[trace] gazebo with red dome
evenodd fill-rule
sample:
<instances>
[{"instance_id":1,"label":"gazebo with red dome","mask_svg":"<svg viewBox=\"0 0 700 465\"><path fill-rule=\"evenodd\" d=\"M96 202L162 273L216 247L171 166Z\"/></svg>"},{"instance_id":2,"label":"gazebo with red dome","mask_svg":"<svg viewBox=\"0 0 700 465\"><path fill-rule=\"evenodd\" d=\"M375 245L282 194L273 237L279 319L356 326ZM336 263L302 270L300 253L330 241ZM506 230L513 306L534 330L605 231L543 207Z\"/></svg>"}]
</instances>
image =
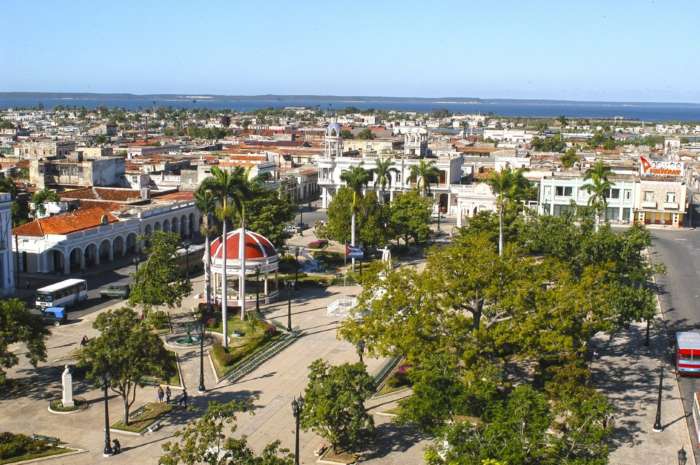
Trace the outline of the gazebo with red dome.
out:
<instances>
[{"instance_id":1,"label":"gazebo with red dome","mask_svg":"<svg viewBox=\"0 0 700 465\"><path fill-rule=\"evenodd\" d=\"M245 248L246 300L255 301L256 293L259 289L261 301L268 303L276 299L278 295L277 274L279 266L279 258L273 245L266 237L246 229L245 234ZM239 280L241 264L239 257L239 245L241 230L240 228L227 233L227 249L226 270L228 286L227 291L228 306L239 306ZM211 253L212 293L213 299L217 302L221 302L222 278L224 262L223 257L223 244L220 236L212 242L210 249ZM259 271L259 283L257 280Z\"/></svg>"}]
</instances>

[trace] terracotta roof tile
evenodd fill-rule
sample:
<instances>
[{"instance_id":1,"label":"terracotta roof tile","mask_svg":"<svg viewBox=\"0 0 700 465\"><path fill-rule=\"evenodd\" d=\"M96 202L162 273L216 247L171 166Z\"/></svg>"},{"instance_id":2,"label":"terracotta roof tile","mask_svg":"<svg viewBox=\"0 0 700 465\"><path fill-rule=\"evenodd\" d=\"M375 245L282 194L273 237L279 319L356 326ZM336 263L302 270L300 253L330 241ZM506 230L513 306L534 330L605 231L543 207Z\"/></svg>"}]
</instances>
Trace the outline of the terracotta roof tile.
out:
<instances>
[{"instance_id":1,"label":"terracotta roof tile","mask_svg":"<svg viewBox=\"0 0 700 465\"><path fill-rule=\"evenodd\" d=\"M84 209L82 208L69 213L62 214L36 220L18 227L13 230L13 234L24 236L44 236L49 234L62 235L96 227L102 224L103 218L109 223L113 223L119 221L117 217L104 208L94 207Z\"/></svg>"}]
</instances>

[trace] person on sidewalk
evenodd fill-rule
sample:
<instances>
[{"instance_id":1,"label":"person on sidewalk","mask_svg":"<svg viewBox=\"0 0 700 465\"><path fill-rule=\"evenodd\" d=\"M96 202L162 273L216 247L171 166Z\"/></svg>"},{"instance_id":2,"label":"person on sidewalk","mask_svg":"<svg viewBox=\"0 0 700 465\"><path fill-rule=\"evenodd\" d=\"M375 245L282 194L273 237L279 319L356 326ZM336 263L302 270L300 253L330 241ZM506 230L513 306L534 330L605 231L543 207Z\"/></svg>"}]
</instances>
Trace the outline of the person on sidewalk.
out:
<instances>
[{"instance_id":1,"label":"person on sidewalk","mask_svg":"<svg viewBox=\"0 0 700 465\"><path fill-rule=\"evenodd\" d=\"M185 408L187 407L188 399L188 395L186 389L183 389L183 392L178 402L180 406L184 406Z\"/></svg>"},{"instance_id":2,"label":"person on sidewalk","mask_svg":"<svg viewBox=\"0 0 700 465\"><path fill-rule=\"evenodd\" d=\"M164 392L161 386L159 385L157 389L157 397L159 402L162 403L164 398Z\"/></svg>"},{"instance_id":3,"label":"person on sidewalk","mask_svg":"<svg viewBox=\"0 0 700 465\"><path fill-rule=\"evenodd\" d=\"M170 387L171 386L166 386L165 393L166 399L166 403L170 403L172 394Z\"/></svg>"}]
</instances>

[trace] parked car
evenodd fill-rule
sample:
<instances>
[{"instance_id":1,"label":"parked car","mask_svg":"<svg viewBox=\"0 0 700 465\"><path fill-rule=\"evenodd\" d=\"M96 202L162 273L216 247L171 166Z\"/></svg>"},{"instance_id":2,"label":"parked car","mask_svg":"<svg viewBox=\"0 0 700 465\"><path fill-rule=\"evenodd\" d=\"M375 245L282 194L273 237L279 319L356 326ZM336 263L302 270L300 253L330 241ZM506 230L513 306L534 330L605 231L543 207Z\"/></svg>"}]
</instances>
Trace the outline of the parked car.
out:
<instances>
[{"instance_id":1,"label":"parked car","mask_svg":"<svg viewBox=\"0 0 700 465\"><path fill-rule=\"evenodd\" d=\"M322 249L328 246L328 240L324 239L321 239L310 242L308 245L309 248L314 249Z\"/></svg>"},{"instance_id":2,"label":"parked car","mask_svg":"<svg viewBox=\"0 0 700 465\"><path fill-rule=\"evenodd\" d=\"M52 324L55 326L59 326L67 321L67 313L64 307L47 307L42 309L37 308L32 311L33 314L41 316L44 323L47 324Z\"/></svg>"},{"instance_id":3,"label":"parked car","mask_svg":"<svg viewBox=\"0 0 700 465\"><path fill-rule=\"evenodd\" d=\"M124 299L128 298L130 291L129 285L111 285L100 290L100 295L102 299L111 298L119 298Z\"/></svg>"}]
</instances>

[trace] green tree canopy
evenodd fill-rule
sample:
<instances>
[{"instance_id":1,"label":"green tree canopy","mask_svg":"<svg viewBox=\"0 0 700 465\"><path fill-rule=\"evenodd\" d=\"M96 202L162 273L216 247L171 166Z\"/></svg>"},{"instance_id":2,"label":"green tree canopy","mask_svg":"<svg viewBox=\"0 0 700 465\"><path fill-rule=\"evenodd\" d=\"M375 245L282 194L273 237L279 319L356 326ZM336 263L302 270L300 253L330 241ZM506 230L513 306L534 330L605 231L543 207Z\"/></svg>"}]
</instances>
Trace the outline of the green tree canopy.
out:
<instances>
[{"instance_id":1,"label":"green tree canopy","mask_svg":"<svg viewBox=\"0 0 700 465\"><path fill-rule=\"evenodd\" d=\"M369 140L376 138L375 137L374 133L368 128L364 128L357 135L358 139L362 139Z\"/></svg>"},{"instance_id":2,"label":"green tree canopy","mask_svg":"<svg viewBox=\"0 0 700 465\"><path fill-rule=\"evenodd\" d=\"M301 424L304 429L311 429L329 441L333 448L348 451L360 450L374 433L374 425L372 417L366 412L364 403L374 392L373 379L367 374L364 364L360 363L332 366L320 359L313 362L309 368L309 381L304 396L304 407L302 411Z\"/></svg>"},{"instance_id":3,"label":"green tree canopy","mask_svg":"<svg viewBox=\"0 0 700 465\"><path fill-rule=\"evenodd\" d=\"M181 305L182 298L191 292L191 284L185 277L178 262L178 249L180 242L179 234L160 231L155 231L148 239L149 244L147 248L148 259L140 265L138 271L134 273L129 298L129 302L133 305L142 305L145 311L150 310L153 306L166 305L171 308Z\"/></svg>"},{"instance_id":4,"label":"green tree canopy","mask_svg":"<svg viewBox=\"0 0 700 465\"><path fill-rule=\"evenodd\" d=\"M0 299L0 385L4 384L6 377L4 369L10 368L19 362L17 352L9 349L10 344L23 343L26 347L24 354L34 367L38 362L46 360L46 352L45 339L49 332L39 315L32 314L20 299Z\"/></svg>"},{"instance_id":5,"label":"green tree canopy","mask_svg":"<svg viewBox=\"0 0 700 465\"><path fill-rule=\"evenodd\" d=\"M290 465L294 463L293 456L283 449L279 449L279 440L267 445L260 455L255 454L249 447L245 438L236 438L231 435L236 429L236 412L252 410L251 402L232 401L227 403L210 402L204 415L195 421L189 423L181 430L175 433L178 442L168 442L163 445L164 454L159 461L159 465L197 465L201 464L214 465Z\"/></svg>"},{"instance_id":6,"label":"green tree canopy","mask_svg":"<svg viewBox=\"0 0 700 465\"><path fill-rule=\"evenodd\" d=\"M567 149L564 155L561 156L560 160L562 164L565 168L569 168L573 167L575 163L579 161L579 157L577 156L576 151L572 146L571 148Z\"/></svg>"},{"instance_id":7,"label":"green tree canopy","mask_svg":"<svg viewBox=\"0 0 700 465\"><path fill-rule=\"evenodd\" d=\"M43 216L45 213L45 203L50 202L60 202L60 197L55 191L45 188L41 190L34 193L32 197L32 201L38 216Z\"/></svg>"},{"instance_id":8,"label":"green tree canopy","mask_svg":"<svg viewBox=\"0 0 700 465\"><path fill-rule=\"evenodd\" d=\"M87 377L98 386L102 386L106 375L110 388L122 398L124 409L124 423L129 425L129 411L135 400L137 387L142 387L146 376L166 377L165 368L168 354L159 336L128 307L99 314L92 326L100 331L100 335L90 340L86 347L80 351L80 365L87 367Z\"/></svg>"},{"instance_id":9,"label":"green tree canopy","mask_svg":"<svg viewBox=\"0 0 700 465\"><path fill-rule=\"evenodd\" d=\"M428 237L430 230L430 224L432 204L432 200L421 196L414 191L397 194L390 205L389 222L389 228L393 237L397 239L403 239L406 244L412 239L417 243L424 242Z\"/></svg>"}]
</instances>

